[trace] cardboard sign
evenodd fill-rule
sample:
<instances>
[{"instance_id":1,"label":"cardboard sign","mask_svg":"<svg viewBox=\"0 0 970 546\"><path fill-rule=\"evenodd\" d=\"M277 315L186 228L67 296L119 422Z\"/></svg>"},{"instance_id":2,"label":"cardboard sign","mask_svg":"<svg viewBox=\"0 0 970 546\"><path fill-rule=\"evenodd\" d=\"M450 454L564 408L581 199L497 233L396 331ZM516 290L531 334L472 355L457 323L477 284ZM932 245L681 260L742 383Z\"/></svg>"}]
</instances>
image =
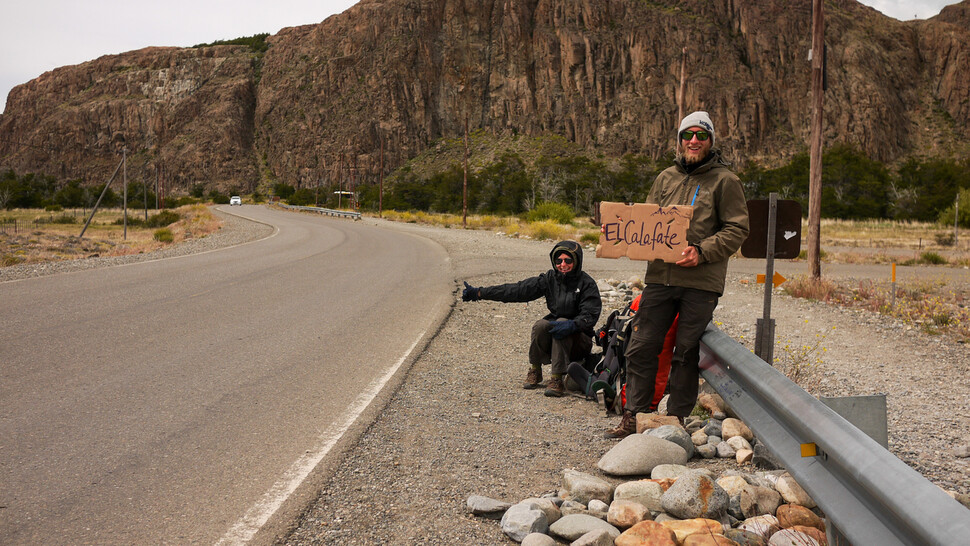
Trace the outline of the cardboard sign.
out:
<instances>
[{"instance_id":1,"label":"cardboard sign","mask_svg":"<svg viewBox=\"0 0 970 546\"><path fill-rule=\"evenodd\" d=\"M688 247L687 234L693 210L690 206L678 205L667 207L651 204L638 204L630 205L612 202L602 202L599 207L602 221L600 242L596 250L596 257L615 258L626 256L633 260L662 260L671 264L682 259L682 252Z\"/></svg>"}]
</instances>

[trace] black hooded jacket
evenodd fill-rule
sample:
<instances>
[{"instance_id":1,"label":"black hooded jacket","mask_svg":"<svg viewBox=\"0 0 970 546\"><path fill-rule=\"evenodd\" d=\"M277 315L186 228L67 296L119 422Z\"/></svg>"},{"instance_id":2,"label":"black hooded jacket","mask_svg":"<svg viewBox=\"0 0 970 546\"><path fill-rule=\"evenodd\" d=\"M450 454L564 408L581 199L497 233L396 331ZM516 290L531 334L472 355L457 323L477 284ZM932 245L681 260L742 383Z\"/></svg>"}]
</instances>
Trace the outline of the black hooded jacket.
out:
<instances>
[{"instance_id":1,"label":"black hooded jacket","mask_svg":"<svg viewBox=\"0 0 970 546\"><path fill-rule=\"evenodd\" d=\"M575 320L582 332L592 335L602 309L602 302L596 282L582 270L583 258L582 248L577 242L566 240L556 244L550 254L550 258L553 268L542 274L519 282L480 288L481 299L505 302L523 302L532 301L544 296L550 313L543 318L550 320L563 318ZM575 266L569 273L563 274L555 269L555 255L567 252L573 258Z\"/></svg>"}]
</instances>

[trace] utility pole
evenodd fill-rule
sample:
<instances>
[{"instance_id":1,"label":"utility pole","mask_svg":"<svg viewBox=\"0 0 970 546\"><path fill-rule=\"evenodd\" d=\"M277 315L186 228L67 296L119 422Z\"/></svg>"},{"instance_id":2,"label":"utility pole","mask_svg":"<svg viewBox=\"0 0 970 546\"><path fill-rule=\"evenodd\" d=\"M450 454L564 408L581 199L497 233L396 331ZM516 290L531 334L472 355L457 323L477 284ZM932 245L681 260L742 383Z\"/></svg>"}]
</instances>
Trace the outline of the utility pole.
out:
<instances>
[{"instance_id":1,"label":"utility pole","mask_svg":"<svg viewBox=\"0 0 970 546\"><path fill-rule=\"evenodd\" d=\"M468 118L466 114L464 129L464 168L463 191L463 227L467 227L467 195L468 161Z\"/></svg>"},{"instance_id":2,"label":"utility pole","mask_svg":"<svg viewBox=\"0 0 970 546\"><path fill-rule=\"evenodd\" d=\"M678 117L675 123L677 123L684 118L686 87L686 72L687 50L686 45L682 50L682 57L680 77L680 84L678 98Z\"/></svg>"},{"instance_id":3,"label":"utility pole","mask_svg":"<svg viewBox=\"0 0 970 546\"><path fill-rule=\"evenodd\" d=\"M122 151L123 153L123 222L124 226L123 233L123 240L127 240L127 165L126 161L127 153L127 147L125 146Z\"/></svg>"},{"instance_id":4,"label":"utility pole","mask_svg":"<svg viewBox=\"0 0 970 546\"><path fill-rule=\"evenodd\" d=\"M810 173L807 254L812 278L817 281L821 278L820 257L821 252L820 243L821 191L823 137L822 133L823 113L824 60L825 56L823 0L813 0L813 30L811 60L812 66L811 83L813 111L812 116L810 158Z\"/></svg>"},{"instance_id":5,"label":"utility pole","mask_svg":"<svg viewBox=\"0 0 970 546\"><path fill-rule=\"evenodd\" d=\"M384 140L385 139L381 138L380 143L381 144L380 151L380 162L379 185L379 218L382 218L382 207L383 189L384 167Z\"/></svg>"}]
</instances>

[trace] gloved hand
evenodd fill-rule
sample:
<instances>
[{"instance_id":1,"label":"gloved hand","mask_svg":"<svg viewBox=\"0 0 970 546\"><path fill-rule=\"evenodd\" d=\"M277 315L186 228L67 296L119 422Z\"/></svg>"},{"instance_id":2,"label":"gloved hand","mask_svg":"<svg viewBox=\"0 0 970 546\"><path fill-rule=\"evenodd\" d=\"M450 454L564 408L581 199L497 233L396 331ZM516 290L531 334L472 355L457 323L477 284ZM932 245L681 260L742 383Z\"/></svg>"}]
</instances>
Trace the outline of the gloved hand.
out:
<instances>
[{"instance_id":1,"label":"gloved hand","mask_svg":"<svg viewBox=\"0 0 970 546\"><path fill-rule=\"evenodd\" d=\"M476 301L480 299L480 293L479 295L480 288L471 286L466 282L464 282L465 289L464 287L462 294L462 300L466 302L471 301Z\"/></svg>"},{"instance_id":2,"label":"gloved hand","mask_svg":"<svg viewBox=\"0 0 970 546\"><path fill-rule=\"evenodd\" d=\"M556 339L562 339L578 331L579 327L574 320L567 320L563 321L559 321L553 322L548 332Z\"/></svg>"}]
</instances>

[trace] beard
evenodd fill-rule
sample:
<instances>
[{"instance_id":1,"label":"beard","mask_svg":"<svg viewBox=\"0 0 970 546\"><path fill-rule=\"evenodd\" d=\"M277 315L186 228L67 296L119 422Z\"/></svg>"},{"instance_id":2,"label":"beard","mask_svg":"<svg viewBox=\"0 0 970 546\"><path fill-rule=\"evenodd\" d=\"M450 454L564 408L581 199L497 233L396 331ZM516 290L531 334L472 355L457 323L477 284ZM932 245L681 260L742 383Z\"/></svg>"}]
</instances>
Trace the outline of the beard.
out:
<instances>
[{"instance_id":1,"label":"beard","mask_svg":"<svg viewBox=\"0 0 970 546\"><path fill-rule=\"evenodd\" d=\"M707 150L693 151L685 149L682 154L683 161L687 165L694 165L703 162L707 157L709 153L709 149Z\"/></svg>"}]
</instances>

